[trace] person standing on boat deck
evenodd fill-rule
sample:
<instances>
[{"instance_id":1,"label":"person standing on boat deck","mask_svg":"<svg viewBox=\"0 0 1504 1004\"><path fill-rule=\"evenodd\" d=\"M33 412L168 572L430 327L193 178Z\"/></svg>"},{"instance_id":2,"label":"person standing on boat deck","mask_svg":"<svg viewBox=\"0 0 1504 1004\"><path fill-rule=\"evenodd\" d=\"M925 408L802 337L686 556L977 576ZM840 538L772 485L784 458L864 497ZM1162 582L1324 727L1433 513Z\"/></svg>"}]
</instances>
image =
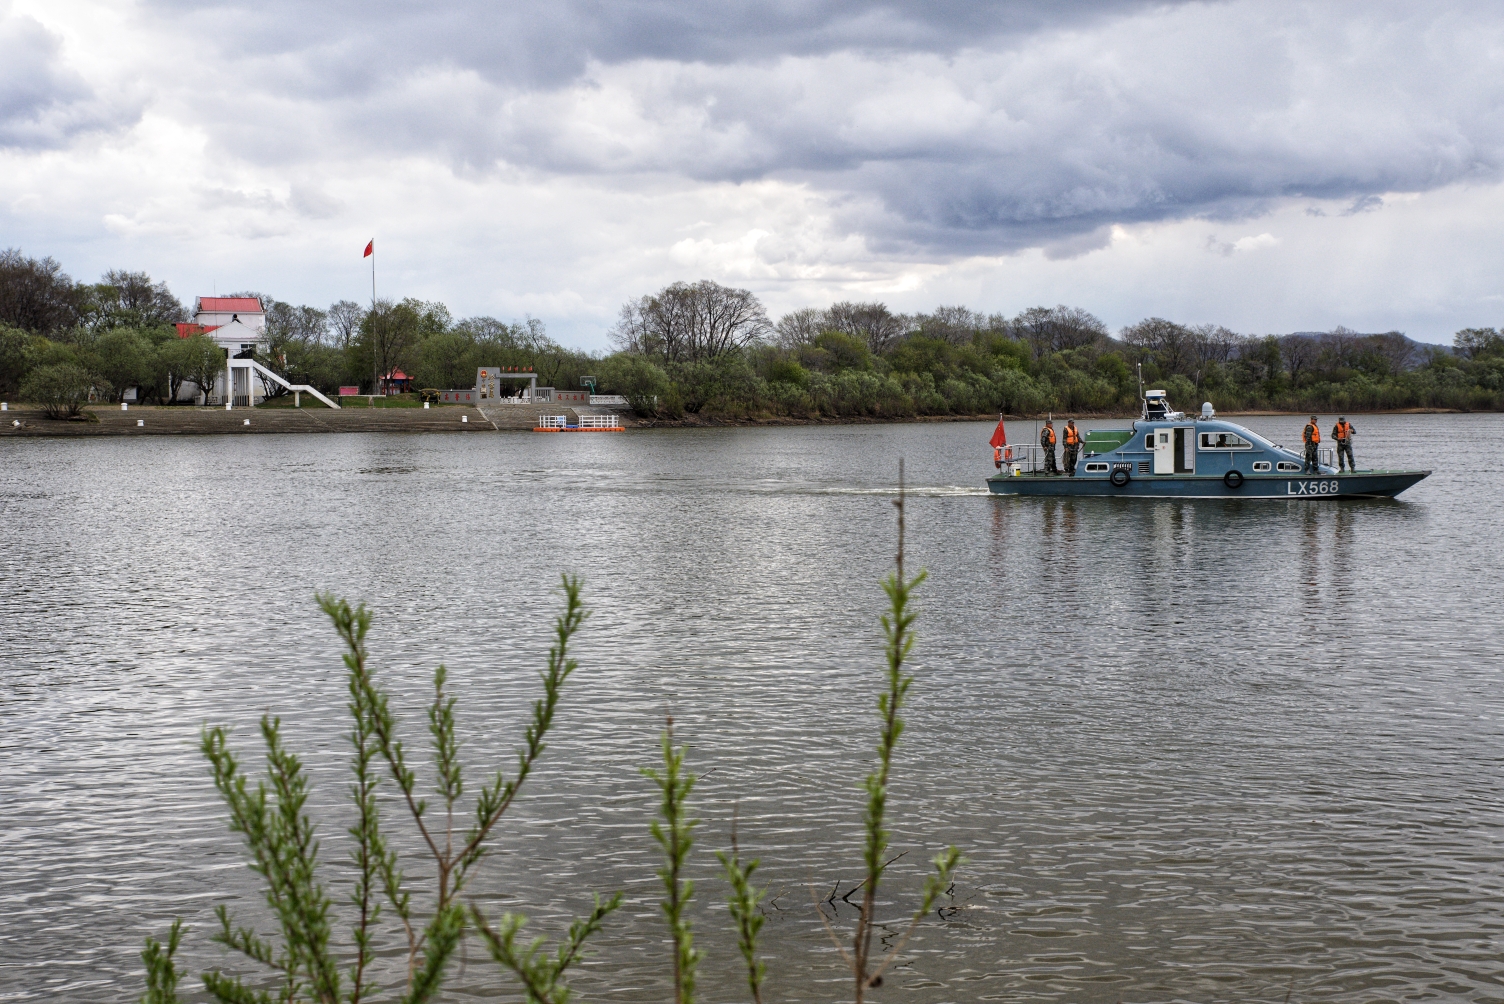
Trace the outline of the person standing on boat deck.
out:
<instances>
[{"instance_id":1,"label":"person standing on boat deck","mask_svg":"<svg viewBox=\"0 0 1504 1004\"><path fill-rule=\"evenodd\" d=\"M1318 416L1313 415L1303 430L1303 437L1305 448L1303 473L1319 473L1319 449L1320 437Z\"/></svg>"},{"instance_id":2,"label":"person standing on boat deck","mask_svg":"<svg viewBox=\"0 0 1504 1004\"><path fill-rule=\"evenodd\" d=\"M1055 450L1056 442L1056 434L1054 430L1052 421L1047 420L1040 436L1040 444L1044 452L1045 473L1049 475L1059 475Z\"/></svg>"},{"instance_id":3,"label":"person standing on boat deck","mask_svg":"<svg viewBox=\"0 0 1504 1004\"><path fill-rule=\"evenodd\" d=\"M1081 443L1081 436L1075 425L1074 420L1070 418L1064 431L1065 445L1064 463L1067 475L1074 476L1078 461Z\"/></svg>"},{"instance_id":4,"label":"person standing on boat deck","mask_svg":"<svg viewBox=\"0 0 1504 1004\"><path fill-rule=\"evenodd\" d=\"M1351 443L1356 430L1344 417L1340 417L1332 431L1332 436L1336 443L1337 454L1339 462L1339 473L1343 470L1344 464L1352 472L1356 472Z\"/></svg>"}]
</instances>

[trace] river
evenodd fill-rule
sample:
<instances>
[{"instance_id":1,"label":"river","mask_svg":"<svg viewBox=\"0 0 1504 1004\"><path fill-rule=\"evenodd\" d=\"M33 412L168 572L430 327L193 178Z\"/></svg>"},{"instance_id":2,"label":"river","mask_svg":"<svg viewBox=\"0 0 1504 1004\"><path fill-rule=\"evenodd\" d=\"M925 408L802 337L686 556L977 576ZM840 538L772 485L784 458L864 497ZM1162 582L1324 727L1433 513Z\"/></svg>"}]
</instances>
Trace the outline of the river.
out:
<instances>
[{"instance_id":1,"label":"river","mask_svg":"<svg viewBox=\"0 0 1504 1004\"><path fill-rule=\"evenodd\" d=\"M521 909L551 938L599 892L627 892L574 981L586 1000L663 1001L668 971L648 824L658 799L647 778L666 712L698 773L695 920L705 1002L747 1000L712 851L726 847L734 808L743 852L762 857L770 1001L843 1001L848 982L810 901L833 896L837 930L852 914L841 898L859 877L860 781L872 764L881 671L880 581L893 560L897 458L907 459L909 567L925 567L907 724L895 766L890 818L895 861L882 898L887 942L913 908L927 858L952 843L967 857L939 911L920 924L878 1001L1342 1001L1504 998L1503 590L1504 416L1355 416L1360 464L1436 470L1396 502L1035 500L987 496L990 427L973 423L639 431L613 435L348 435L0 442L0 718L1 1000L121 1001L139 995L140 942L183 916L189 992L207 965L251 974L209 941L218 902L271 931L196 744L203 723L234 725L233 743L257 766L256 719L269 710L310 769L327 873L343 911L347 895L345 693L338 644L312 597L327 589L373 607L372 658L413 750L423 751L432 668L443 661L458 696L468 799L493 769L510 767L548 646L560 571L580 572L591 613L550 744L470 892L490 913ZM453 969L446 1000L516 996L514 984L471 942ZM385 817L416 882L426 871L394 803ZM1298 417L1246 420L1277 441L1298 442ZM397 932L386 929L382 966L401 964Z\"/></svg>"}]
</instances>

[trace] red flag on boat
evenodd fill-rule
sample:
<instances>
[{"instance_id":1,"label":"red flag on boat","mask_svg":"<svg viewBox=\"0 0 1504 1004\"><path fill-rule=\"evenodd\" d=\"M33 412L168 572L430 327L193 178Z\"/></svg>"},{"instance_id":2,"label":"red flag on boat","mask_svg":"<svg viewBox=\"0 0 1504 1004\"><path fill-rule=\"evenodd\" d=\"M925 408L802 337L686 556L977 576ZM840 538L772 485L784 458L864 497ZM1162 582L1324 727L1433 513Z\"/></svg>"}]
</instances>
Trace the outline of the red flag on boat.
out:
<instances>
[{"instance_id":1,"label":"red flag on boat","mask_svg":"<svg viewBox=\"0 0 1504 1004\"><path fill-rule=\"evenodd\" d=\"M1006 436L1003 418L1001 417L991 438L988 444L996 448L1007 446Z\"/></svg>"},{"instance_id":2,"label":"red flag on boat","mask_svg":"<svg viewBox=\"0 0 1504 1004\"><path fill-rule=\"evenodd\" d=\"M374 252L374 239L371 239L366 246L363 253L363 258L372 256Z\"/></svg>"}]
</instances>

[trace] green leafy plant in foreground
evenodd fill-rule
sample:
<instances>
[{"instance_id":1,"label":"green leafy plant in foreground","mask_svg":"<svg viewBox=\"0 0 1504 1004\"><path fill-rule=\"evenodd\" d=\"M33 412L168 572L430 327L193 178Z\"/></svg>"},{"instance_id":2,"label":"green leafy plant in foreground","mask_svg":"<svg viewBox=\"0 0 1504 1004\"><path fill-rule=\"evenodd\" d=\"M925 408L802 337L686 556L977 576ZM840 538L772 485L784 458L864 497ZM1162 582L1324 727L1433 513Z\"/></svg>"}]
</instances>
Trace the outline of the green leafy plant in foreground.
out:
<instances>
[{"instance_id":1,"label":"green leafy plant in foreground","mask_svg":"<svg viewBox=\"0 0 1504 1004\"><path fill-rule=\"evenodd\" d=\"M867 799L864 815L863 882L858 886L863 892L849 952L836 936L822 908L821 915L827 930L853 974L855 1004L863 1004L868 990L881 985L883 973L891 966L919 923L950 885L952 874L961 861L960 852L953 845L932 858L933 872L926 879L921 901L904 933L887 952L874 959L872 942L876 927L877 890L891 860L884 860L889 846L888 833L884 827L893 753L905 726L899 714L914 678L904 668L915 641L913 626L916 616L909 608L914 589L927 577L924 571L906 579L904 567L905 495L903 485L903 466L900 460L898 497L894 502L898 512L898 539L894 571L882 583L889 600L889 611L881 618L886 640L886 685L877 702L881 721L877 767L864 782Z\"/></svg>"},{"instance_id":2,"label":"green leafy plant in foreground","mask_svg":"<svg viewBox=\"0 0 1504 1004\"><path fill-rule=\"evenodd\" d=\"M179 975L173 959L181 941L182 924L180 919L173 922L166 946L148 935L142 957L146 968L145 975L146 991L140 999L143 1004L174 1004L177 1000L176 989Z\"/></svg>"},{"instance_id":3,"label":"green leafy plant in foreground","mask_svg":"<svg viewBox=\"0 0 1504 1004\"><path fill-rule=\"evenodd\" d=\"M752 882L752 877L759 864L757 858L743 864L737 841L736 816L734 810L731 834L731 854L718 851L717 855L731 890L728 905L729 912L737 928L739 950L747 968L748 987L755 1004L762 1004L761 988L766 972L766 966L757 956L757 938L765 920L760 910L760 904L766 893L766 889L757 889Z\"/></svg>"},{"instance_id":4,"label":"green leafy plant in foreground","mask_svg":"<svg viewBox=\"0 0 1504 1004\"><path fill-rule=\"evenodd\" d=\"M280 719L264 716L260 728L266 749L267 777L252 784L230 748L225 728L205 728L201 747L212 768L215 785L229 809L231 831L241 834L278 929L275 939L234 923L226 907L216 909L221 927L213 939L278 976L275 994L214 970L202 976L209 995L229 1004L311 1001L323 1004L357 1004L379 991L371 972L373 935L385 908L395 916L407 941L406 968L399 987L386 988L410 1004L432 999L470 921L487 930L481 911L458 898L487 849L489 838L541 757L565 683L576 668L568 647L585 618L578 579L564 576L565 611L555 621L555 637L542 678L543 696L535 702L511 778L499 770L477 795L468 826L458 810L465 790L454 715L455 700L445 689L447 674L441 665L434 675L434 697L428 712L438 812L431 812L398 734L387 696L371 678L365 641L372 617L368 610L324 594L318 601L344 643L352 730L352 796L358 815L352 828L354 879L350 900L354 915L349 948L335 944L336 908L321 878L314 824L306 811L307 781L301 762L283 744ZM386 773L431 859L436 885L430 894L417 899L382 829L378 791ZM145 953L149 1004L175 1002L178 974L173 959L181 933L176 923L166 947L149 938ZM590 919L571 928L568 952L551 976L553 988L584 942L621 898L598 903ZM519 929L526 919L507 915L502 931Z\"/></svg>"},{"instance_id":5,"label":"green leafy plant in foreground","mask_svg":"<svg viewBox=\"0 0 1504 1004\"><path fill-rule=\"evenodd\" d=\"M684 866L693 843L692 831L701 821L687 816L686 802L697 778L684 769L685 749L673 747L673 721L670 715L661 738L661 748L664 765L662 772L646 768L642 772L657 784L662 794L661 813L663 821L653 820L650 832L663 853L664 865L658 872L665 888L665 899L660 903L669 929L674 951L672 968L675 1004L692 1004L695 991L695 976L700 954L693 946L692 929L685 912L694 890L693 882L683 878Z\"/></svg>"},{"instance_id":6,"label":"green leafy plant in foreground","mask_svg":"<svg viewBox=\"0 0 1504 1004\"><path fill-rule=\"evenodd\" d=\"M309 790L302 763L283 744L280 719L264 715L259 726L266 749L267 777L252 784L232 752L224 728L205 728L201 745L230 816L230 829L242 836L277 927L274 939L234 923L226 907L218 907L217 942L276 975L277 990L259 989L216 970L203 974L204 987L214 999L231 1004L314 1001L323 1004L357 1004L380 993L413 1004L434 998L461 940L472 928L494 962L515 977L528 1004L566 1004L572 997L566 974L582 958L586 942L624 901L621 893L602 899L551 948L543 937L521 942L527 917L508 911L494 925L474 902L460 898L498 823L541 758L565 682L576 668L568 647L585 619L578 579L564 575L565 611L555 620L554 641L512 777L497 771L476 797L468 826L459 810L466 789L446 668L437 667L428 715L435 805L420 794L418 778L399 738L387 695L372 680L365 643L371 613L326 594L318 599L345 646L355 822L347 831L352 839L349 943L335 937L341 912L321 881L315 827L305 808ZM880 719L877 768L865 779L865 795L862 897L848 951L817 902L815 907L853 976L855 1002L862 1004L950 883L961 856L953 846L937 855L908 928L885 954L873 955L878 888L891 862L885 821L893 753L905 728L900 712L914 679L904 669L914 644L912 594L926 574L904 577L904 497L900 464L896 570L882 583L890 604L882 619L886 641L886 680L877 702ZM695 947L688 909L695 889L685 870L698 824L687 804L697 779L686 767L686 747L675 747L672 716L659 739L663 768L642 771L660 789L660 810L650 829L662 855L663 913L671 945L674 1004L692 1004L701 952ZM757 952L765 891L752 883L759 861L742 859L733 815L730 853L716 853L730 890L727 903L753 1002L761 1004L766 969ZM381 826L381 787L388 780L396 791L383 797L404 807L435 869L433 890L416 897ZM142 955L146 968L145 1004L175 1004L180 976L174 961L183 929L177 920L165 945L149 937ZM375 934L388 910L407 943L405 972L395 985L383 988L373 971Z\"/></svg>"}]
</instances>

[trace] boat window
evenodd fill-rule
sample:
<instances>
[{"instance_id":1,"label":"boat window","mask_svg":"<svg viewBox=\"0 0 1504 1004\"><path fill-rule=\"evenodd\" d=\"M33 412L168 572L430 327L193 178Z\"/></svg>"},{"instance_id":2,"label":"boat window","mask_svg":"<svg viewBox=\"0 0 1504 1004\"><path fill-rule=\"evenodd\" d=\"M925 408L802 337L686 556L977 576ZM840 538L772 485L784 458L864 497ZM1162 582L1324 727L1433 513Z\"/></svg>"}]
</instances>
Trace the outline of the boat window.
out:
<instances>
[{"instance_id":1,"label":"boat window","mask_svg":"<svg viewBox=\"0 0 1504 1004\"><path fill-rule=\"evenodd\" d=\"M1252 448L1252 443L1235 433L1219 431L1217 432L1202 432L1199 437L1201 450L1217 450L1248 449Z\"/></svg>"},{"instance_id":2,"label":"boat window","mask_svg":"<svg viewBox=\"0 0 1504 1004\"><path fill-rule=\"evenodd\" d=\"M1146 436L1145 440L1144 449L1151 451L1154 449L1154 434L1151 432Z\"/></svg>"},{"instance_id":3,"label":"boat window","mask_svg":"<svg viewBox=\"0 0 1504 1004\"><path fill-rule=\"evenodd\" d=\"M1280 461L1277 469L1281 472L1299 472L1302 468L1300 464L1287 461Z\"/></svg>"},{"instance_id":4,"label":"boat window","mask_svg":"<svg viewBox=\"0 0 1504 1004\"><path fill-rule=\"evenodd\" d=\"M1258 472L1267 472L1271 470L1271 463L1267 461L1257 461L1252 464L1253 471Z\"/></svg>"},{"instance_id":5,"label":"boat window","mask_svg":"<svg viewBox=\"0 0 1504 1004\"><path fill-rule=\"evenodd\" d=\"M1097 463L1087 463L1085 466L1085 471L1089 473L1096 472L1106 472L1108 469L1108 464L1099 462Z\"/></svg>"}]
</instances>

